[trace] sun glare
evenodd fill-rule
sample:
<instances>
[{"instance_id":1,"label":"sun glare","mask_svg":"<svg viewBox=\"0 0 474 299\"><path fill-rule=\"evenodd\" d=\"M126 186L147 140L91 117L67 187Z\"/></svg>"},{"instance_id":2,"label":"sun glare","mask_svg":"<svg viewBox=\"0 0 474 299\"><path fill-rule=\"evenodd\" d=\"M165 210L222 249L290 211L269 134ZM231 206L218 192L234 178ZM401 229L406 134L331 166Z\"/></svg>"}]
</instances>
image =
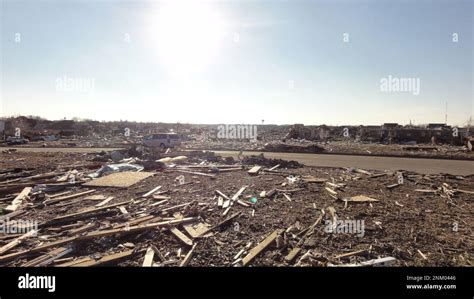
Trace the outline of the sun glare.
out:
<instances>
[{"instance_id":1,"label":"sun glare","mask_svg":"<svg viewBox=\"0 0 474 299\"><path fill-rule=\"evenodd\" d=\"M218 13L217 9L210 3L206 3L195 1L171 1L161 5L158 9L154 22L154 35L159 61L171 71L178 74L185 74L194 73L206 69L216 58L219 52L220 46L225 35L225 29L226 25L223 19Z\"/></svg>"}]
</instances>

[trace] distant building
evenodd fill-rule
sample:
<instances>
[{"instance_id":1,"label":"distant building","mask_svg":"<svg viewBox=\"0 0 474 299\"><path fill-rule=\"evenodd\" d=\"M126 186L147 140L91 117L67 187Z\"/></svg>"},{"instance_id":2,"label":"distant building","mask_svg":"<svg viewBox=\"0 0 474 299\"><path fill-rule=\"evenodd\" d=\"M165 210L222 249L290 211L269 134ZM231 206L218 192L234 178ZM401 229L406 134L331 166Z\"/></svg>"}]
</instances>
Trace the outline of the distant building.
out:
<instances>
[{"instance_id":1,"label":"distant building","mask_svg":"<svg viewBox=\"0 0 474 299\"><path fill-rule=\"evenodd\" d=\"M1 120L0 121L0 139L4 139L5 131L5 121Z\"/></svg>"},{"instance_id":2,"label":"distant building","mask_svg":"<svg viewBox=\"0 0 474 299\"><path fill-rule=\"evenodd\" d=\"M443 123L429 123L427 127L427 128L432 129L437 129L447 128L451 127Z\"/></svg>"},{"instance_id":3,"label":"distant building","mask_svg":"<svg viewBox=\"0 0 474 299\"><path fill-rule=\"evenodd\" d=\"M391 129L399 127L399 124L397 123L385 123L382 125L382 129Z\"/></svg>"}]
</instances>

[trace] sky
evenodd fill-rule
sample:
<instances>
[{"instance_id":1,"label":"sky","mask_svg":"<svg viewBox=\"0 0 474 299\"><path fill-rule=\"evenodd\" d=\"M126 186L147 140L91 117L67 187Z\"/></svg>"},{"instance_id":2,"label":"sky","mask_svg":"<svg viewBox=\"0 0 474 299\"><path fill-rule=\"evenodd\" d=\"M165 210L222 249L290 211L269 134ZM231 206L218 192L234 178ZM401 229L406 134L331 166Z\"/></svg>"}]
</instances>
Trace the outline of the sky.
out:
<instances>
[{"instance_id":1,"label":"sky","mask_svg":"<svg viewBox=\"0 0 474 299\"><path fill-rule=\"evenodd\" d=\"M447 123L453 125L465 125L474 112L473 43L474 37L473 28L474 0L407 1L403 0L263 1L179 1L41 0L21 1L1 0L1 41L0 116L35 115L50 119L79 118L110 121L115 120L193 123L289 124L293 123L339 125L377 125L387 122L406 124L444 123L447 103ZM397 87L399 80L413 84Z\"/></svg>"}]
</instances>

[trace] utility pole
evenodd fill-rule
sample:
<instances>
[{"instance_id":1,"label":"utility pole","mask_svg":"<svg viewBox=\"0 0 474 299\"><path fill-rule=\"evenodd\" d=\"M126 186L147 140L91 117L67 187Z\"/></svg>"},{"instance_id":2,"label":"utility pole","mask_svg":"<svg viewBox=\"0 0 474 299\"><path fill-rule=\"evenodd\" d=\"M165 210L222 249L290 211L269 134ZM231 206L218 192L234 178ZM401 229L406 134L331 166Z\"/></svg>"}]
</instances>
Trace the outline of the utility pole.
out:
<instances>
[{"instance_id":1,"label":"utility pole","mask_svg":"<svg viewBox=\"0 0 474 299\"><path fill-rule=\"evenodd\" d=\"M445 125L447 125L447 116L448 118L447 111L448 107L448 103L446 100L445 114Z\"/></svg>"}]
</instances>

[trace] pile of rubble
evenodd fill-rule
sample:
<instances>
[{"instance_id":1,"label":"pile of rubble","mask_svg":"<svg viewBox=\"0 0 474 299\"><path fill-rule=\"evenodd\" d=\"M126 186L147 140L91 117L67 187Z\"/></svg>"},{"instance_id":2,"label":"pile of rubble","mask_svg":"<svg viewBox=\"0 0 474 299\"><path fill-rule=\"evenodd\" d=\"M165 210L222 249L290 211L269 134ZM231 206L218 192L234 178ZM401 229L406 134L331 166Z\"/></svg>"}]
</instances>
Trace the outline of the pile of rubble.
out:
<instances>
[{"instance_id":1,"label":"pile of rubble","mask_svg":"<svg viewBox=\"0 0 474 299\"><path fill-rule=\"evenodd\" d=\"M473 266L473 248L471 226L473 211L473 176L427 175L404 172L377 172L360 169L302 167L296 162L266 159L263 155L234 160L203 151L155 153L136 147L127 150L107 153L24 153L12 151L0 153L0 220L2 231L0 235L0 266L100 266L104 265L137 266L358 266L390 265ZM351 223L360 225L348 229Z\"/></svg>"}]
</instances>

